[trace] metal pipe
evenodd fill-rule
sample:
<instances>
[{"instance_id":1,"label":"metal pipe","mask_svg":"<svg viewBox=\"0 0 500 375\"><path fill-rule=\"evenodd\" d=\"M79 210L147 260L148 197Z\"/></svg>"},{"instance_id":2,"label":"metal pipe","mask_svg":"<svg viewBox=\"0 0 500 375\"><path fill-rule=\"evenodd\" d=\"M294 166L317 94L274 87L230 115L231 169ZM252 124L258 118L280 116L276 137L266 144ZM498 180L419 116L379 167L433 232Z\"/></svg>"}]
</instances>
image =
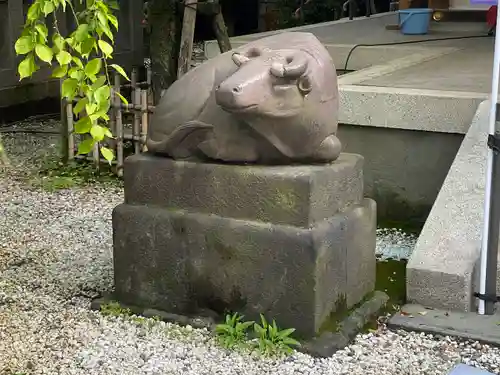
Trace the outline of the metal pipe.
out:
<instances>
[{"instance_id":1,"label":"metal pipe","mask_svg":"<svg viewBox=\"0 0 500 375\"><path fill-rule=\"evenodd\" d=\"M488 151L485 193L484 210L483 229L481 249L480 270L480 295L478 309L480 315L493 315L495 302L484 298L487 295L496 296L496 267L498 252L499 208L498 205L498 190L493 190L499 186L498 179L500 176L498 163L498 153L491 146ZM489 136L492 137L498 136L496 129L497 117L498 95L500 76L500 38L496 36L495 40L493 70L492 77L490 104L489 125ZM500 35L500 22L496 23L496 35ZM497 9L497 19L500 19L500 6ZM494 269L491 267L494 262Z\"/></svg>"}]
</instances>

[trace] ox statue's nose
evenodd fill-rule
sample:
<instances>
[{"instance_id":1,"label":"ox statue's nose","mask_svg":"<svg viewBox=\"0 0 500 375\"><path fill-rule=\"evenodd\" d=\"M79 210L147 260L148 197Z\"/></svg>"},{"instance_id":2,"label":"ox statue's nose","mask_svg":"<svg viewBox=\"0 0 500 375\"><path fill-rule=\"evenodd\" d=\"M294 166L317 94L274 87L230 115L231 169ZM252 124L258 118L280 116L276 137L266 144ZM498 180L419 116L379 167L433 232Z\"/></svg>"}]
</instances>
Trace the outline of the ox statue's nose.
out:
<instances>
[{"instance_id":1,"label":"ox statue's nose","mask_svg":"<svg viewBox=\"0 0 500 375\"><path fill-rule=\"evenodd\" d=\"M217 104L223 107L228 108L234 108L239 106L239 97L243 91L241 85L226 85L222 84L217 88L215 93L216 99Z\"/></svg>"}]
</instances>

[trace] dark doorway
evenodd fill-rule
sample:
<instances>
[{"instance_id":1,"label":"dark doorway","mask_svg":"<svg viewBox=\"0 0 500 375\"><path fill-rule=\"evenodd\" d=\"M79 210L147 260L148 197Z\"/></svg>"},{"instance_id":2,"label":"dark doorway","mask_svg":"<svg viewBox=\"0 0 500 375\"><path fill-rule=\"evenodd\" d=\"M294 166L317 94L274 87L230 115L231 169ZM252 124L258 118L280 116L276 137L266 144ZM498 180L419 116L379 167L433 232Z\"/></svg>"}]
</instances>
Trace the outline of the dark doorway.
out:
<instances>
[{"instance_id":1,"label":"dark doorway","mask_svg":"<svg viewBox=\"0 0 500 375\"><path fill-rule=\"evenodd\" d=\"M259 18L259 0L220 0L220 3L229 35L234 36L244 35L252 33L258 32ZM215 37L212 27L212 21L210 17L198 13L195 31L195 38L197 41L214 39Z\"/></svg>"},{"instance_id":2,"label":"dark doorway","mask_svg":"<svg viewBox=\"0 0 500 375\"><path fill-rule=\"evenodd\" d=\"M221 5L225 16L232 25L232 31L234 36L243 35L258 32L259 10L259 0L240 0L236 1L232 0L221 0Z\"/></svg>"}]
</instances>

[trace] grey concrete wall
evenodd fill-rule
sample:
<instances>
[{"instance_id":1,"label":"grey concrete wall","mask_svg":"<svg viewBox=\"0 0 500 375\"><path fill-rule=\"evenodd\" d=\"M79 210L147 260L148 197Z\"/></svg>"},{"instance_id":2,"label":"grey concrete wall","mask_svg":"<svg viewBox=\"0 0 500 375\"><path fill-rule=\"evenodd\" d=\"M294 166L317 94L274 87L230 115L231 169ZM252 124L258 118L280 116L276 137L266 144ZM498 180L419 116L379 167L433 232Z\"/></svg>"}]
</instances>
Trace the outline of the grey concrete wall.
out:
<instances>
[{"instance_id":1,"label":"grey concrete wall","mask_svg":"<svg viewBox=\"0 0 500 375\"><path fill-rule=\"evenodd\" d=\"M50 81L31 83L33 84L25 84L17 86L8 87L0 89L0 108L7 107L32 101L37 101L48 98L59 98L59 80L50 80Z\"/></svg>"},{"instance_id":2,"label":"grey concrete wall","mask_svg":"<svg viewBox=\"0 0 500 375\"><path fill-rule=\"evenodd\" d=\"M353 153L359 153L365 157L365 165L364 170L366 195L376 200L378 209L378 219L380 224L388 224L411 227L422 226L436 198L463 139L463 134L416 131L366 126L346 125L339 125L339 131L338 135L346 152Z\"/></svg>"},{"instance_id":3,"label":"grey concrete wall","mask_svg":"<svg viewBox=\"0 0 500 375\"><path fill-rule=\"evenodd\" d=\"M418 240L407 267L407 297L409 302L439 309L470 311L474 308L474 299L471 294L477 290L477 264L479 260L484 211L484 201L486 173L488 121L489 113L489 101L484 101L480 105L440 191ZM497 293L500 288L500 284L497 284Z\"/></svg>"}]
</instances>

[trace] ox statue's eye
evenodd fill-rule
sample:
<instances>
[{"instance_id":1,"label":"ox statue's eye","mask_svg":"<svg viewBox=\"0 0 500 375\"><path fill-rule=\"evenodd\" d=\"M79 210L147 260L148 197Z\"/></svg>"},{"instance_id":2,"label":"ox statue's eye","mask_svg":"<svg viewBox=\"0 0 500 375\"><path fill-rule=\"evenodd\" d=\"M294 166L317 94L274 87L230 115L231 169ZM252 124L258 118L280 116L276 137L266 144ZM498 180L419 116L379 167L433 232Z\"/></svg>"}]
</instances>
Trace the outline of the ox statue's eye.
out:
<instances>
[{"instance_id":1,"label":"ox statue's eye","mask_svg":"<svg viewBox=\"0 0 500 375\"><path fill-rule=\"evenodd\" d=\"M297 85L300 91L305 95L306 95L312 91L312 83L308 76L306 75L307 76L303 76L298 79Z\"/></svg>"}]
</instances>

